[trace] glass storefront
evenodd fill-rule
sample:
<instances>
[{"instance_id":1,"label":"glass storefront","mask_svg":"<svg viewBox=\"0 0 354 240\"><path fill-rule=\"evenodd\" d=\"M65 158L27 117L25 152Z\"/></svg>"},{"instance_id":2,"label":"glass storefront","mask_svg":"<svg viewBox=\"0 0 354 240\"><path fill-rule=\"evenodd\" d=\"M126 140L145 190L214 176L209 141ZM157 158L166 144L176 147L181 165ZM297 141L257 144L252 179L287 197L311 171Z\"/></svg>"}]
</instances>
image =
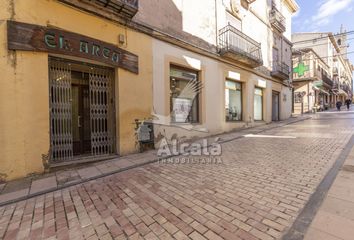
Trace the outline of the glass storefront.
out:
<instances>
[{"instance_id":1,"label":"glass storefront","mask_svg":"<svg viewBox=\"0 0 354 240\"><path fill-rule=\"evenodd\" d=\"M260 88L255 88L254 95L254 120L257 121L262 121L263 119L263 90Z\"/></svg>"},{"instance_id":2,"label":"glass storefront","mask_svg":"<svg viewBox=\"0 0 354 240\"><path fill-rule=\"evenodd\" d=\"M170 101L171 117L171 121L177 123L195 123L199 121L199 95L201 90L201 86L200 82L198 78L198 72L184 69L176 67L171 67L170 72Z\"/></svg>"},{"instance_id":3,"label":"glass storefront","mask_svg":"<svg viewBox=\"0 0 354 240\"><path fill-rule=\"evenodd\" d=\"M241 121L242 119L242 84L237 82L227 80L225 83L225 107L226 121Z\"/></svg>"}]
</instances>

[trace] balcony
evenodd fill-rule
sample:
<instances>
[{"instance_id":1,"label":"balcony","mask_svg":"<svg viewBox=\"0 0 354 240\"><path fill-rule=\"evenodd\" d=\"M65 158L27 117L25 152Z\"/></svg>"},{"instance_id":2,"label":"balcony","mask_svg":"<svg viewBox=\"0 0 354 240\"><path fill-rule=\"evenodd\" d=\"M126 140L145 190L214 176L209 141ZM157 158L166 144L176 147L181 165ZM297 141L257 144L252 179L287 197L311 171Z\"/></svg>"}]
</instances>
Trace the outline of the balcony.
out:
<instances>
[{"instance_id":1,"label":"balcony","mask_svg":"<svg viewBox=\"0 0 354 240\"><path fill-rule=\"evenodd\" d=\"M279 10L278 10L273 6L271 11L270 12L270 22L273 27L274 28L278 30L278 31L282 33L286 31L286 22L285 17L281 14Z\"/></svg>"},{"instance_id":2,"label":"balcony","mask_svg":"<svg viewBox=\"0 0 354 240\"><path fill-rule=\"evenodd\" d=\"M220 55L224 57L244 64L250 67L255 68L263 65L261 50L261 44L252 39L234 27L229 25L219 30L219 43L218 47L219 49Z\"/></svg>"},{"instance_id":3,"label":"balcony","mask_svg":"<svg viewBox=\"0 0 354 240\"><path fill-rule=\"evenodd\" d=\"M330 77L326 72L322 71L321 76L323 77L321 77L324 83L325 83L331 87L333 87L334 83L332 79Z\"/></svg>"},{"instance_id":4,"label":"balcony","mask_svg":"<svg viewBox=\"0 0 354 240\"><path fill-rule=\"evenodd\" d=\"M342 84L340 85L342 90L343 90L348 94L352 93L351 92L350 86L347 84Z\"/></svg>"},{"instance_id":5,"label":"balcony","mask_svg":"<svg viewBox=\"0 0 354 240\"><path fill-rule=\"evenodd\" d=\"M284 63L274 62L273 61L272 67L271 76L274 77L278 78L282 80L286 80L289 79L290 72L289 67L288 65Z\"/></svg>"},{"instance_id":6,"label":"balcony","mask_svg":"<svg viewBox=\"0 0 354 240\"><path fill-rule=\"evenodd\" d=\"M135 16L139 9L139 0L58 0L60 1L78 8L92 13L106 17L110 17L110 15L121 17L127 19L131 19Z\"/></svg>"}]
</instances>

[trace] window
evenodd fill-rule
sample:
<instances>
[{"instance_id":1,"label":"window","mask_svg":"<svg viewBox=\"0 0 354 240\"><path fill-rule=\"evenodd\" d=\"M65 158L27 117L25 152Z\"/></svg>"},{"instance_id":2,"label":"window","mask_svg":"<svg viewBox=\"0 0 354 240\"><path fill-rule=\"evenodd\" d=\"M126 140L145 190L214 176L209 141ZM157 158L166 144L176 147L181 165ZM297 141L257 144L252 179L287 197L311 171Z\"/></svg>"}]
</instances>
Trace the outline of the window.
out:
<instances>
[{"instance_id":1,"label":"window","mask_svg":"<svg viewBox=\"0 0 354 240\"><path fill-rule=\"evenodd\" d=\"M227 80L225 83L225 105L226 117L226 121L241 121L242 119L242 87L241 83L236 82Z\"/></svg>"},{"instance_id":2,"label":"window","mask_svg":"<svg viewBox=\"0 0 354 240\"><path fill-rule=\"evenodd\" d=\"M255 88L254 97L254 120L258 121L262 121L263 119L263 90L260 88Z\"/></svg>"},{"instance_id":3,"label":"window","mask_svg":"<svg viewBox=\"0 0 354 240\"><path fill-rule=\"evenodd\" d=\"M170 72L170 101L171 117L171 121L177 123L195 123L199 121L199 94L201 90L201 86L200 82L198 78L198 72L184 69L176 67L171 67Z\"/></svg>"}]
</instances>

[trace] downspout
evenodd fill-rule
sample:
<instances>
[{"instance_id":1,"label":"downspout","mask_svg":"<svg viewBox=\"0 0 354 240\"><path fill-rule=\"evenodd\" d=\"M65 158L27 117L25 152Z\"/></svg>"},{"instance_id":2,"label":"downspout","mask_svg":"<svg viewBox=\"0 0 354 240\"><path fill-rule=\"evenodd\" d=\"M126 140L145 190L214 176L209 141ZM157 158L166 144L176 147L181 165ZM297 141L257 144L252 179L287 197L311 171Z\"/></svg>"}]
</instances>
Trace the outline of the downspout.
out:
<instances>
[{"instance_id":1,"label":"downspout","mask_svg":"<svg viewBox=\"0 0 354 240\"><path fill-rule=\"evenodd\" d=\"M218 11L217 6L217 0L214 1L215 5L215 38L216 48L218 48L218 18L217 9Z\"/></svg>"}]
</instances>

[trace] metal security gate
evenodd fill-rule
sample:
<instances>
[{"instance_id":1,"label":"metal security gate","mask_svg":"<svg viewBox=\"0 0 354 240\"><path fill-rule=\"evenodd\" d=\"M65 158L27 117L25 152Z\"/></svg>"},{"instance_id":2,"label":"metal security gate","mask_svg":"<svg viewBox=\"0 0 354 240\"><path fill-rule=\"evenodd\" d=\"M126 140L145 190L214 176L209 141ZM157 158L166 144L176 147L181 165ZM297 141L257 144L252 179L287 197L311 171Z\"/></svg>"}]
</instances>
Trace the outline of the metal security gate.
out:
<instances>
[{"instance_id":1,"label":"metal security gate","mask_svg":"<svg viewBox=\"0 0 354 240\"><path fill-rule=\"evenodd\" d=\"M100 155L109 154L113 152L113 142L114 116L112 113L111 109L113 109L113 102L111 81L112 77L110 71L95 69L91 70L89 75L90 95L90 107L91 129L91 145L92 155Z\"/></svg>"},{"instance_id":2,"label":"metal security gate","mask_svg":"<svg viewBox=\"0 0 354 240\"><path fill-rule=\"evenodd\" d=\"M64 63L52 61L49 68L50 96L50 113L51 137L50 135L51 143L51 159L55 161L64 161L72 159L73 155L72 134L72 128L71 130L72 122L71 86L71 73L70 66Z\"/></svg>"},{"instance_id":3,"label":"metal security gate","mask_svg":"<svg viewBox=\"0 0 354 240\"><path fill-rule=\"evenodd\" d=\"M52 163L58 163L80 159L107 156L115 153L115 127L114 104L114 73L112 69L105 68L91 65L85 65L75 62L70 62L55 58L50 58L49 65L50 105L50 139L51 149L50 154ZM86 141L88 135L89 148L89 152L81 153L77 153L73 144L80 137L79 132L85 132L85 138L81 141ZM77 97L85 94L77 94L77 88L84 84L88 85L89 96L79 101ZM85 103L89 98L89 108L85 107L78 111L81 102ZM88 126L82 131L83 126ZM77 112L80 112L80 117ZM82 120L86 118L89 120Z\"/></svg>"}]
</instances>

